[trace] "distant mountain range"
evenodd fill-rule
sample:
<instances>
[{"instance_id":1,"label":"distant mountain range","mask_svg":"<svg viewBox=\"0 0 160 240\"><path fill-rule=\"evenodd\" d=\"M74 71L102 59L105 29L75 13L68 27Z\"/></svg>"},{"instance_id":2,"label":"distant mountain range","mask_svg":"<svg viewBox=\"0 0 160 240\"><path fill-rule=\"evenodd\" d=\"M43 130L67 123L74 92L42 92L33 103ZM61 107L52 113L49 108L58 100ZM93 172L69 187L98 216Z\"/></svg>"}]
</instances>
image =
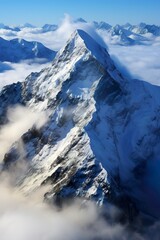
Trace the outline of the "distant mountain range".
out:
<instances>
[{"instance_id":1,"label":"distant mountain range","mask_svg":"<svg viewBox=\"0 0 160 240\"><path fill-rule=\"evenodd\" d=\"M150 33L156 36L160 36L160 26L147 24L145 23L141 23L137 25L133 25L129 23L125 23L127 24L121 25L118 26L122 28L120 29L125 29L130 31L134 33L140 34L144 35L142 34ZM19 31L24 28L35 28L37 27L29 23L26 23L22 25L14 26L9 26L2 23L0 23L0 29L4 29L8 30ZM96 29L104 30L108 30L112 28L116 28L117 25L113 26L103 21L99 22L93 21L93 25L94 25ZM58 27L58 25L54 24L46 24L40 28L44 29L46 31L55 31ZM87 23L87 21L82 18L79 18L73 21L76 23Z\"/></svg>"},{"instance_id":2,"label":"distant mountain range","mask_svg":"<svg viewBox=\"0 0 160 240\"><path fill-rule=\"evenodd\" d=\"M137 25L133 25L129 23L127 23L123 25L118 25L112 26L109 24L103 21L99 22L94 21L91 23L94 29L107 39L108 43L114 44L127 45L144 44L152 38L160 36L160 26L145 24L146 23L141 23ZM13 32L14 35L17 32L23 31L25 29L32 31L32 28L35 32L37 30L38 33L43 33L55 31L59 28L59 26L55 24L46 24L43 26L38 28L29 23L15 27L7 26L1 23L0 25L0 29L5 29L6 31ZM77 19L73 21L76 24L88 24L84 19L80 18Z\"/></svg>"},{"instance_id":3,"label":"distant mountain range","mask_svg":"<svg viewBox=\"0 0 160 240\"><path fill-rule=\"evenodd\" d=\"M49 49L42 44L38 42L34 41L30 42L23 39L17 39L9 40L9 41L2 38L0 38L0 61L3 62L5 61L10 62L14 62L14 63L18 62L22 60L30 59L39 58L47 59L47 61L52 61L55 56L56 52L52 50Z\"/></svg>"}]
</instances>

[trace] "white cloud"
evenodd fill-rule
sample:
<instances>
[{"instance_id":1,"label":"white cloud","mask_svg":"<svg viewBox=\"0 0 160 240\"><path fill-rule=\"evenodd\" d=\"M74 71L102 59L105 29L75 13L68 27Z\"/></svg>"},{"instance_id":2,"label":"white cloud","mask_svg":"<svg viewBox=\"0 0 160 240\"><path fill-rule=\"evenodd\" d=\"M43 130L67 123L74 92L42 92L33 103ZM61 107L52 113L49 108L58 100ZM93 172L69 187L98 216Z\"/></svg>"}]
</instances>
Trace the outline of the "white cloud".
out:
<instances>
[{"instance_id":1,"label":"white cloud","mask_svg":"<svg viewBox=\"0 0 160 240\"><path fill-rule=\"evenodd\" d=\"M110 52L111 54L116 56L116 58L120 61L116 61L117 65L121 65L121 69L129 72L132 77L144 80L156 85L160 85L160 68L159 59L160 51L159 47L160 43L160 39L158 36L157 38L153 38L149 45L140 45L124 47L124 46L113 45L109 45ZM74 22L70 16L66 14L64 18L61 22L58 29L55 31L50 32L42 33L40 28L24 28L19 32L13 32L9 30L0 30L0 36L10 39L15 37L19 37L31 41L33 40L42 42L46 46L54 50L58 50L64 45L75 29L82 29L89 33L93 37L101 44L104 45L104 43L109 44L110 40L105 34L101 34L101 38L95 31L92 23L88 23ZM30 66L25 64L13 65L12 66L15 70L8 71L4 73L0 73L0 86L5 85L6 82L19 81L23 78L27 76L30 72L35 70L39 71L40 67L33 64Z\"/></svg>"},{"instance_id":2,"label":"white cloud","mask_svg":"<svg viewBox=\"0 0 160 240\"><path fill-rule=\"evenodd\" d=\"M1 29L0 30L0 35L2 38L11 39L16 37L17 35L17 33L11 30Z\"/></svg>"},{"instance_id":3,"label":"white cloud","mask_svg":"<svg viewBox=\"0 0 160 240\"><path fill-rule=\"evenodd\" d=\"M73 32L77 29L82 29L87 32L99 42L99 43L104 45L104 43L102 39L96 32L92 23L79 22L75 22L72 18L72 17L67 14L66 13L64 17L62 20L59 25L58 29L56 31L46 32L43 33L41 28L22 28L21 31L17 32L10 31L6 30L1 30L0 32L0 36L6 39L12 39L16 37L20 38L24 38L25 40L32 41L38 41L42 43L47 47L56 51L63 47L66 42L70 37Z\"/></svg>"},{"instance_id":4,"label":"white cloud","mask_svg":"<svg viewBox=\"0 0 160 240\"><path fill-rule=\"evenodd\" d=\"M120 68L121 71L124 71L124 74L126 74L126 69L130 74L132 78L135 78L140 79L148 82L152 84L160 86L160 61L159 63L160 50L159 46L155 45L145 46L142 45L138 46L122 47L124 46L115 46L111 45L109 46L110 54L116 56L117 60L119 61L115 61Z\"/></svg>"},{"instance_id":5,"label":"white cloud","mask_svg":"<svg viewBox=\"0 0 160 240\"><path fill-rule=\"evenodd\" d=\"M116 239L119 235L123 233L123 227L116 225L111 227L105 223L103 219L99 217L98 212L95 206L91 202L84 208L80 208L78 204L74 203L69 207L65 207L62 211L58 211L55 207L47 206L46 204L39 201L39 203L35 202L31 195L29 198L24 198L20 193L16 193L15 190L10 188L10 186L0 184L0 191L4 193L0 196L0 224L1 240L36 240L34 239L43 240L49 240L53 239L64 240L81 240L104 239L106 235L109 239Z\"/></svg>"},{"instance_id":6,"label":"white cloud","mask_svg":"<svg viewBox=\"0 0 160 240\"><path fill-rule=\"evenodd\" d=\"M5 30L1 29L0 32L0 36L5 38L6 39L12 39L16 37L20 38L24 38L25 40L32 41L37 41L41 42L46 46L51 49L55 50L59 50L62 46L64 46L66 42L70 37L73 32L77 29L82 29L86 31L102 45L104 45L104 43L101 37L96 33L92 24L93 23L88 23L74 22L72 18L68 15L66 14L64 18L61 22L58 29L55 31L50 32L42 33L40 28L24 28L19 32L14 32L10 30ZM0 90L3 86L20 81L24 81L27 76L32 72L38 72L49 64L41 62L41 63L31 60L25 60L27 61L22 61L19 63L12 63L6 62L0 65ZM10 68L9 72L6 68Z\"/></svg>"},{"instance_id":7,"label":"white cloud","mask_svg":"<svg viewBox=\"0 0 160 240\"><path fill-rule=\"evenodd\" d=\"M79 200L73 202L69 206L65 205L62 209L58 209L53 205L47 205L43 200L43 189L34 193L27 196L22 195L18 189L13 186L12 187L5 181L1 177L0 188L0 192L4 194L0 194L0 226L1 240L53 240L51 239L60 240L96 240L94 239L103 240L150 240L154 235L154 240L159 240L159 233L160 225L158 222L151 226L147 225L147 227L142 225L138 221L137 232L135 224L133 229L128 226L122 225L117 221L120 215L116 208L109 206L105 209L98 209L94 203L90 202L83 203ZM108 211L106 217L104 217L106 209Z\"/></svg>"},{"instance_id":8,"label":"white cloud","mask_svg":"<svg viewBox=\"0 0 160 240\"><path fill-rule=\"evenodd\" d=\"M35 60L24 60L26 61L22 61L19 63L14 63L6 62L0 65L0 71L1 69L0 76L0 89L5 86L13 83L20 82L24 81L27 76L32 72L38 72L49 65L49 63L45 63L44 61L40 62ZM11 68L8 71L7 69ZM6 72L5 70L6 69Z\"/></svg>"},{"instance_id":9,"label":"white cloud","mask_svg":"<svg viewBox=\"0 0 160 240\"><path fill-rule=\"evenodd\" d=\"M29 129L34 125L38 128L40 128L47 121L47 117L45 113L43 112L32 112L30 108L19 106L15 106L17 107L8 110L8 120L9 122L1 128L0 133L0 144L1 148L0 155L0 162L2 162L5 154L6 153L8 152L12 145L14 143L19 140L22 135Z\"/></svg>"},{"instance_id":10,"label":"white cloud","mask_svg":"<svg viewBox=\"0 0 160 240\"><path fill-rule=\"evenodd\" d=\"M55 206L44 203L43 200L44 193L52 186L47 186L33 193L23 195L17 186L18 182L15 179L21 179L22 175L27 173L26 169L29 167L25 161L21 165L21 161L23 158L23 151L21 151L21 156L15 166L10 168L4 172L0 172L0 197L0 240L36 240L34 239L42 240L49 240L53 239L66 240L84 240L103 239L107 238L116 240L119 235L124 235L125 228L119 224L110 225L110 223L105 221L101 216L97 207L91 202L86 203L84 207L78 202L73 202L71 206L66 206L60 211ZM39 128L46 122L46 114L42 113L32 112L29 108L18 106L8 111L8 124L1 126L0 137L0 147L1 145L0 159L3 159L4 154L6 153L14 142L19 139L24 132L34 125ZM110 217L115 216L115 211L110 213Z\"/></svg>"}]
</instances>

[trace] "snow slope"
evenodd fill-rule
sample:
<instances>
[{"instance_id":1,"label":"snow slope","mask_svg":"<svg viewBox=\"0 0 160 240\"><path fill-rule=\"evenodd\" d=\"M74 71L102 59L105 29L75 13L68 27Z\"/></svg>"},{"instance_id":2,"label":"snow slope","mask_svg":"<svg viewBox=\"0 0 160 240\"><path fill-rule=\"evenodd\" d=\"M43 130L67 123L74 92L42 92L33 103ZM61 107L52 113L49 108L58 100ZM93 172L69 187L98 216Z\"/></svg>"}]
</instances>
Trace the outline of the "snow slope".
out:
<instances>
[{"instance_id":1,"label":"snow slope","mask_svg":"<svg viewBox=\"0 0 160 240\"><path fill-rule=\"evenodd\" d=\"M141 23L137 25L130 26L130 30L133 32L143 35L149 33L153 34L153 36L160 36L160 26L145 24L147 23Z\"/></svg>"},{"instance_id":2,"label":"snow slope","mask_svg":"<svg viewBox=\"0 0 160 240\"><path fill-rule=\"evenodd\" d=\"M138 80L126 80L116 68L107 51L86 33L81 30L77 30L62 49L58 53L53 61L51 66L38 73L32 73L24 82L11 85L4 88L0 95L0 108L1 124L6 123L6 108L19 104L26 105L34 111L47 111L49 118L45 126L39 130L29 129L22 137L26 154L25 158L29 161L30 166L27 172L18 182L20 189L25 193L31 192L45 184L50 184L50 188L45 196L48 200L60 202L66 198L75 197L90 198L101 204L111 201L115 202L121 195L125 195L138 209L155 217L160 217L160 193L159 189L160 171L159 151L160 147L159 135L160 88ZM16 142L4 158L4 166L13 161L14 152L18 151L18 145ZM127 209L129 206L128 199L122 203Z\"/></svg>"},{"instance_id":3,"label":"snow slope","mask_svg":"<svg viewBox=\"0 0 160 240\"><path fill-rule=\"evenodd\" d=\"M107 30L103 28L98 28L98 30L97 30L104 39L109 44L119 45L126 46L131 46L135 45L146 44L144 43L150 40L147 38L137 33L131 31L130 28L129 26L128 28L128 24L124 26L124 27L117 24L117 25L114 26L107 29Z\"/></svg>"},{"instance_id":4,"label":"snow slope","mask_svg":"<svg viewBox=\"0 0 160 240\"><path fill-rule=\"evenodd\" d=\"M51 59L52 61L55 56L56 52L47 48L42 44L38 42L31 42L21 39L15 39L8 41L2 38L0 38L0 61L5 62L3 61L14 62L18 62L22 60L37 58L42 58L46 59L50 61Z\"/></svg>"},{"instance_id":5,"label":"snow slope","mask_svg":"<svg viewBox=\"0 0 160 240\"><path fill-rule=\"evenodd\" d=\"M46 24L42 27L43 31L44 32L48 32L57 30L58 26L54 24Z\"/></svg>"}]
</instances>

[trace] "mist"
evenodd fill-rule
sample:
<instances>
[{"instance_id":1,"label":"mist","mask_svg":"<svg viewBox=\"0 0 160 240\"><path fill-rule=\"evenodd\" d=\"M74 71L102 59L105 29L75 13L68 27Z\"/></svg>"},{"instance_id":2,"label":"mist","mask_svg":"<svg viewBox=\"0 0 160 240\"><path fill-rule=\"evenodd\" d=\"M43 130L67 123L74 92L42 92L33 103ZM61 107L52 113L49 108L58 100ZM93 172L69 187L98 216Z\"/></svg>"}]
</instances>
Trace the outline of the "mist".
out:
<instances>
[{"instance_id":1,"label":"mist","mask_svg":"<svg viewBox=\"0 0 160 240\"><path fill-rule=\"evenodd\" d=\"M24 185L22 190L20 183L15 180L27 177L28 171L30 167L24 159L25 153L24 154L23 144L20 140L22 135L34 126L39 129L47 122L47 114L43 112L36 112L27 107L17 106L15 108L9 109L7 114L8 122L0 128L0 165L4 164L3 161L5 155L17 141L20 143L20 157L14 166L0 173L0 239L3 240L151 240L149 239L159 240L160 226L159 220L149 225L148 223L142 224L141 220L137 219L131 223L126 222L122 224L119 217L124 214L116 207L108 204L100 208L94 202L81 199L73 199L69 205L65 205L60 209L51 202L44 201L44 194L48 191L53 190L51 185L42 188L40 185L36 192L29 193ZM160 70L159 57L160 53L159 46L159 41L158 37L155 42L149 46L139 46L125 47L109 44L109 51L116 65L128 79L137 78L144 80L156 85L160 85ZM53 32L41 33L40 28L32 29L23 29L19 32L15 33L5 30L0 30L0 35L8 40L17 37L23 38L30 41L34 40L42 42L46 46L54 50L58 50L64 45L75 29L82 29L87 32L103 46L107 46L108 42L101 38L95 30L92 23L76 23L69 15L65 15L60 24L59 28ZM24 81L25 77L33 71L39 71L50 63L24 61L17 64L12 63L4 63L0 65L1 72L0 75L0 88L11 83L19 81Z\"/></svg>"},{"instance_id":2,"label":"mist","mask_svg":"<svg viewBox=\"0 0 160 240\"><path fill-rule=\"evenodd\" d=\"M122 72L127 78L135 78L146 81L152 84L156 85L160 85L160 70L159 59L160 51L159 47L160 43L160 37L153 38L148 45L144 44L132 46L123 46L111 44L111 42L106 38L105 34L100 34L96 31L93 22L75 22L73 18L66 13L64 17L60 22L59 26L57 30L43 33L40 28L22 28L20 32L15 32L8 30L0 29L0 36L6 39L23 38L29 41L38 41L42 43L47 47L53 50L57 51L64 46L66 42L70 37L73 32L77 29L81 29L85 31L93 37L98 43L107 48L116 65ZM5 63L0 66L1 71L0 76L0 87L19 81L23 81L32 71L39 71L43 68L47 66L47 63L41 63L33 62L30 64L24 61L18 64Z\"/></svg>"},{"instance_id":3,"label":"mist","mask_svg":"<svg viewBox=\"0 0 160 240\"><path fill-rule=\"evenodd\" d=\"M66 240L75 240L106 239L117 239L118 235L123 233L123 228L120 226L113 226L112 228L107 225L103 219L99 217L98 211L95 205L91 203L87 203L83 209L78 203L74 202L71 206L67 206L60 210L59 210L54 206L50 206L42 202L37 202L34 197L30 196L25 198L21 194L10 188L10 186L1 185L0 190L3 194L0 199L0 224L1 240L29 240L27 239L34 240L36 239L41 240L49 240L53 239Z\"/></svg>"},{"instance_id":4,"label":"mist","mask_svg":"<svg viewBox=\"0 0 160 240\"><path fill-rule=\"evenodd\" d=\"M45 113L41 112L34 112L30 109L26 107L19 106L15 106L17 107L8 110L7 119L8 117L8 123L3 126L0 130L0 144L1 148L0 155L0 161L1 163L3 159L6 152L7 153L11 147L13 143L14 143L19 140L22 135L29 129L34 125L37 129L43 126L47 120L47 117Z\"/></svg>"},{"instance_id":5,"label":"mist","mask_svg":"<svg viewBox=\"0 0 160 240\"><path fill-rule=\"evenodd\" d=\"M53 50L57 51L65 45L67 41L71 36L73 32L77 29L82 29L88 33L100 44L106 48L106 44L95 30L92 23L85 23L75 22L69 14L65 14L64 18L60 21L59 27L56 31L46 32L47 33L42 33L40 28L22 28L20 32L14 32L14 35L11 34L11 30L0 29L0 36L8 40L15 38L22 38L29 41L37 41L43 43L47 47ZM13 63L5 62L0 64L0 90L5 86L13 83L20 82L24 81L27 76L32 72L38 72L42 69L49 66L50 62L46 62L45 59L35 59L31 60L27 60L17 63Z\"/></svg>"},{"instance_id":6,"label":"mist","mask_svg":"<svg viewBox=\"0 0 160 240\"><path fill-rule=\"evenodd\" d=\"M48 32L42 32L42 28L22 28L21 31L17 32L13 32L13 36L11 33L11 30L8 30L0 29L0 35L1 37L9 40L9 39L18 38L24 38L25 40L32 41L37 41L42 43L47 47L53 50L57 51L62 47L63 47L66 42L70 37L75 30L77 29L81 29L85 31L90 34L93 38L95 38L97 42L104 46L105 45L106 46L105 42L103 40L100 36L95 30L94 26L92 22L76 22L69 14L65 14L63 18L61 19L57 30Z\"/></svg>"},{"instance_id":7,"label":"mist","mask_svg":"<svg viewBox=\"0 0 160 240\"><path fill-rule=\"evenodd\" d=\"M33 192L28 192L24 185L22 190L21 183L14 179L20 179L27 178L28 171L32 166L28 166L26 161L23 161L23 150L19 152L22 154L14 167L8 168L0 172L0 226L1 240L36 240L51 240L55 239L62 240L126 240L150 240L154 231L154 240L159 240L159 235L160 225L158 222L150 226L139 226L140 221L130 226L127 221L122 224L120 220L124 213L116 207L108 203L108 204L102 207L98 207L95 202L82 199L72 199L69 204L65 204L60 208L55 205L52 200L48 201L44 201L44 194L52 189L52 185L41 186ZM4 154L10 149L11 145L21 137L21 135L34 125L38 128L42 127L47 122L46 114L34 112L30 109L22 106L16 106L16 107L8 110L8 123L1 127L0 135L1 159L3 159Z\"/></svg>"},{"instance_id":8,"label":"mist","mask_svg":"<svg viewBox=\"0 0 160 240\"><path fill-rule=\"evenodd\" d=\"M137 229L141 227L141 231L136 230L136 226L130 228L128 224L122 224L117 221L119 214L119 210L115 207L110 205L105 209L96 207L96 204L90 201L74 200L69 205L65 205L60 209L56 206L52 204L48 204L43 201L43 189L39 188L35 193L24 196L21 192L18 187L10 186L6 180L8 175L5 175L5 180L1 178L0 189L1 193L0 198L0 224L1 240L36 240L34 239L43 240L51 240L55 239L62 240L126 240L150 240L154 232L154 240L159 240L160 223L156 223L151 226L138 226ZM105 217L105 212L107 213Z\"/></svg>"},{"instance_id":9,"label":"mist","mask_svg":"<svg viewBox=\"0 0 160 240\"><path fill-rule=\"evenodd\" d=\"M155 45L146 46L140 45L142 46L119 46L109 45L109 52L115 63L121 72L127 77L131 79L138 79L149 82L150 83L154 85L160 86L160 65L159 60L160 50L159 46Z\"/></svg>"},{"instance_id":10,"label":"mist","mask_svg":"<svg viewBox=\"0 0 160 240\"><path fill-rule=\"evenodd\" d=\"M28 60L22 61L19 63L12 63L8 62L0 63L0 89L7 85L18 82L23 82L28 75L32 72L38 72L42 69L50 65L48 64L51 64L43 60L35 59L33 60Z\"/></svg>"}]
</instances>

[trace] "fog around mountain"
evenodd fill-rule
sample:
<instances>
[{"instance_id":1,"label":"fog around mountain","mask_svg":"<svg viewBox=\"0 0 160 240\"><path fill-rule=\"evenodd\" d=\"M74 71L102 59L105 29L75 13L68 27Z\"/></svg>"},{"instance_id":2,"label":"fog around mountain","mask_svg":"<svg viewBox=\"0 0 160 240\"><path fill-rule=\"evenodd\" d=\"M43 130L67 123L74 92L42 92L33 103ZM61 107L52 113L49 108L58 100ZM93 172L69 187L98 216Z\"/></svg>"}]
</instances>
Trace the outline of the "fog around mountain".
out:
<instances>
[{"instance_id":1,"label":"fog around mountain","mask_svg":"<svg viewBox=\"0 0 160 240\"><path fill-rule=\"evenodd\" d=\"M1 25L0 36L8 40L14 38L21 37L30 41L39 41L58 53L51 59L38 58L34 56L26 60L22 59L18 62L4 61L0 63L0 79L1 83L0 100L0 144L1 148L0 157L0 188L1 192L0 203L0 231L2 240L36 240L64 239L73 240L105 240L128 239L149 240L153 238L159 240L160 198L159 182L160 178L159 169L160 164L159 157L159 111L160 107L159 70L159 28L142 24L135 26L128 24L123 26L117 25L113 27L106 23L87 23L84 19L73 20L67 15L59 26L45 24L41 29L28 24L14 28Z\"/></svg>"}]
</instances>

